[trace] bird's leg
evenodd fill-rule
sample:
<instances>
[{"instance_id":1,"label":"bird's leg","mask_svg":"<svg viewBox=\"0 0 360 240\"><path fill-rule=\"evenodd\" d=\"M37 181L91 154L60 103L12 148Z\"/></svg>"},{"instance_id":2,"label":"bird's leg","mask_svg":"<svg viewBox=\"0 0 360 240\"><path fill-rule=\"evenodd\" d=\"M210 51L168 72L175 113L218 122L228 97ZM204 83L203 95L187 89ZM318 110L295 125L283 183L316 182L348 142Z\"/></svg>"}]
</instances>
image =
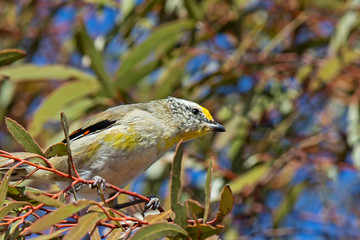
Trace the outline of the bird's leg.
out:
<instances>
[{"instance_id":1,"label":"bird's leg","mask_svg":"<svg viewBox=\"0 0 360 240\"><path fill-rule=\"evenodd\" d=\"M106 188L106 183L105 179L99 176L95 176L91 179L95 181L94 182L93 184L89 184L89 188L91 189L98 188L98 194L101 194L100 189L105 190Z\"/></svg>"}]
</instances>

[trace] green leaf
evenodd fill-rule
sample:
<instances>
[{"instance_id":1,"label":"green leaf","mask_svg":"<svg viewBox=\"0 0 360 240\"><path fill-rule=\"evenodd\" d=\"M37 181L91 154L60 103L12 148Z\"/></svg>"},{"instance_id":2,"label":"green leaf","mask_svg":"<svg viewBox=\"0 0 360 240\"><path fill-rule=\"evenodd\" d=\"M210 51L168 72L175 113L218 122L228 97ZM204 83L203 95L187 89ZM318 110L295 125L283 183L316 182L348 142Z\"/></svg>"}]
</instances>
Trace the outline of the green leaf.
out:
<instances>
[{"instance_id":1,"label":"green leaf","mask_svg":"<svg viewBox=\"0 0 360 240\"><path fill-rule=\"evenodd\" d=\"M26 186L20 186L22 187L16 186L16 187L9 185L8 188L7 193L8 191L8 197L12 198L13 200L20 201L25 201L35 205L37 204L37 202L27 197L26 194L27 192L40 193L44 193L44 192L38 189L33 188Z\"/></svg>"},{"instance_id":2,"label":"green leaf","mask_svg":"<svg viewBox=\"0 0 360 240\"><path fill-rule=\"evenodd\" d=\"M186 202L188 212L188 216L191 217L193 217L200 218L204 216L204 206L202 204L195 200L191 199L187 199Z\"/></svg>"},{"instance_id":3,"label":"green leaf","mask_svg":"<svg viewBox=\"0 0 360 240\"><path fill-rule=\"evenodd\" d=\"M15 167L11 167L4 176L1 182L0 189L0 207L4 205L5 199L7 192L9 180L12 173Z\"/></svg>"},{"instance_id":4,"label":"green leaf","mask_svg":"<svg viewBox=\"0 0 360 240\"><path fill-rule=\"evenodd\" d=\"M25 227L28 227L29 223L25 223L24 225L23 221L19 220L11 224L10 230L9 228L7 232L8 236L4 239L9 240L22 239L18 237L22 231Z\"/></svg>"},{"instance_id":5,"label":"green leaf","mask_svg":"<svg viewBox=\"0 0 360 240\"><path fill-rule=\"evenodd\" d=\"M288 213L290 213L297 200L299 196L307 185L307 183L302 183L295 186L291 186L291 188L287 194L285 194L285 197L283 201L276 211L274 217L274 228L278 228L279 225L282 220L286 217Z\"/></svg>"},{"instance_id":6,"label":"green leaf","mask_svg":"<svg viewBox=\"0 0 360 240\"><path fill-rule=\"evenodd\" d=\"M108 240L117 240L121 239L121 236L123 236L124 232L122 229L116 228L109 234L109 236L105 239Z\"/></svg>"},{"instance_id":7,"label":"green leaf","mask_svg":"<svg viewBox=\"0 0 360 240\"><path fill-rule=\"evenodd\" d=\"M66 106L63 110L69 120L76 120L80 119L85 116L88 112L89 109L100 104L108 104L108 99L106 98L83 98L85 99L80 99L70 105Z\"/></svg>"},{"instance_id":8,"label":"green leaf","mask_svg":"<svg viewBox=\"0 0 360 240\"><path fill-rule=\"evenodd\" d=\"M178 59L174 59L167 67L157 82L156 87L153 94L152 93L153 99L158 99L166 97L170 95L171 95L174 90L178 86L181 79L188 59L190 59L190 55L189 57L185 57L179 60Z\"/></svg>"},{"instance_id":9,"label":"green leaf","mask_svg":"<svg viewBox=\"0 0 360 240\"><path fill-rule=\"evenodd\" d=\"M351 101L348 107L347 119L348 117L347 136L347 142L350 147L352 147L352 150L351 155L354 162L355 167L360 170L360 131L359 127L360 121L360 104L356 101Z\"/></svg>"},{"instance_id":10,"label":"green leaf","mask_svg":"<svg viewBox=\"0 0 360 240\"><path fill-rule=\"evenodd\" d=\"M171 175L171 208L174 212L176 216L175 219L175 223L183 227L187 227L187 213L186 204L184 207L183 205L179 203L179 198L181 190L181 167L183 151L183 143L181 140L177 146L176 151L173 162L172 170Z\"/></svg>"},{"instance_id":11,"label":"green leaf","mask_svg":"<svg viewBox=\"0 0 360 240\"><path fill-rule=\"evenodd\" d=\"M220 222L228 213L230 213L233 207L234 202L234 198L231 190L228 184L223 189L221 195L219 207L216 218L216 222Z\"/></svg>"},{"instance_id":12,"label":"green leaf","mask_svg":"<svg viewBox=\"0 0 360 240\"><path fill-rule=\"evenodd\" d=\"M359 19L359 15L356 9L360 7L360 2L357 0L350 0L352 1L347 1L349 2L349 6L347 12L343 14L339 21L338 21L335 33L332 36L329 46L329 51L331 55L336 55L339 49L343 46L347 44L348 44L349 39L349 35L354 28L355 30L358 26Z\"/></svg>"},{"instance_id":13,"label":"green leaf","mask_svg":"<svg viewBox=\"0 0 360 240\"><path fill-rule=\"evenodd\" d=\"M96 226L97 222L99 222L105 215L105 214L97 212L90 212L83 216L78 220L78 224L71 229L63 238L64 240L81 239L88 233L92 231Z\"/></svg>"},{"instance_id":14,"label":"green leaf","mask_svg":"<svg viewBox=\"0 0 360 240\"><path fill-rule=\"evenodd\" d=\"M29 126L29 131L34 137L40 134L44 123L51 118L56 116L60 113L64 106L76 100L89 95L95 93L99 90L100 85L96 82L80 81L75 82L67 83L58 88L54 91L45 99L43 103L40 107L36 112Z\"/></svg>"},{"instance_id":15,"label":"green leaf","mask_svg":"<svg viewBox=\"0 0 360 240\"><path fill-rule=\"evenodd\" d=\"M52 145L45 150L44 155L46 158L50 158L56 156L63 156L67 155L67 147L64 143L60 142Z\"/></svg>"},{"instance_id":16,"label":"green leaf","mask_svg":"<svg viewBox=\"0 0 360 240\"><path fill-rule=\"evenodd\" d=\"M235 194L240 193L245 186L248 185L254 184L260 179L270 170L270 166L265 164L262 165L253 167L253 168L249 170L245 173L230 182L230 187L234 193Z\"/></svg>"},{"instance_id":17,"label":"green leaf","mask_svg":"<svg viewBox=\"0 0 360 240\"><path fill-rule=\"evenodd\" d=\"M135 84L154 71L159 67L161 66L161 61L160 59L156 59L156 60L150 62L146 64L139 67L138 66L134 66L131 70L131 74L127 75L126 77L126 81L121 81L121 85L120 87L120 83L118 87L122 89L128 89L131 85Z\"/></svg>"},{"instance_id":18,"label":"green leaf","mask_svg":"<svg viewBox=\"0 0 360 240\"><path fill-rule=\"evenodd\" d=\"M46 234L33 238L30 239L34 240L47 240L56 239L60 239L60 237L62 237L65 232L68 231L68 228L65 228L60 230L50 233L52 234Z\"/></svg>"},{"instance_id":19,"label":"green leaf","mask_svg":"<svg viewBox=\"0 0 360 240\"><path fill-rule=\"evenodd\" d=\"M0 53L0 67L3 66L8 65L20 59L25 57L26 55L27 54L23 51L18 49L8 49L4 50L1 50Z\"/></svg>"},{"instance_id":20,"label":"green leaf","mask_svg":"<svg viewBox=\"0 0 360 240\"><path fill-rule=\"evenodd\" d=\"M19 124L15 121L9 118L5 118L5 122L8 130L17 142L21 144L25 150L31 153L35 153L40 155L43 156L43 152L39 146L29 133Z\"/></svg>"},{"instance_id":21,"label":"green leaf","mask_svg":"<svg viewBox=\"0 0 360 240\"><path fill-rule=\"evenodd\" d=\"M110 77L106 71L104 64L104 61L101 55L96 49L92 40L88 34L85 26L82 22L81 26L76 29L75 34L79 49L82 54L86 55L90 58L91 62L91 67L94 71L107 93L107 96L111 98L115 96L115 88L112 87L112 82Z\"/></svg>"},{"instance_id":22,"label":"green leaf","mask_svg":"<svg viewBox=\"0 0 360 240\"><path fill-rule=\"evenodd\" d=\"M286 40L289 36L291 34L302 24L310 17L305 12L301 12L303 13L298 14L295 19L294 19L285 26L277 35L272 38L270 42L266 45L261 54L264 58L265 57L277 46L283 41Z\"/></svg>"},{"instance_id":23,"label":"green leaf","mask_svg":"<svg viewBox=\"0 0 360 240\"><path fill-rule=\"evenodd\" d=\"M166 221L166 219L170 218L173 213L172 210L169 210L165 212L159 212L161 213L151 215L147 215L144 219L146 221L150 224Z\"/></svg>"},{"instance_id":24,"label":"green leaf","mask_svg":"<svg viewBox=\"0 0 360 240\"><path fill-rule=\"evenodd\" d=\"M3 119L3 117L6 112L7 107L10 105L13 100L16 88L15 84L10 81L10 80L7 79L3 81L2 80L2 84L0 86L0 119Z\"/></svg>"},{"instance_id":25,"label":"green leaf","mask_svg":"<svg viewBox=\"0 0 360 240\"><path fill-rule=\"evenodd\" d=\"M182 31L195 28L194 22L189 20L178 20L176 21L170 22L162 25L142 43L138 45L133 48L123 57L121 66L118 71L117 76L117 87L124 89L121 85L126 84L127 80L127 76L129 76L133 67L138 63L142 61L152 53L156 47L167 42L169 38L170 38Z\"/></svg>"},{"instance_id":26,"label":"green leaf","mask_svg":"<svg viewBox=\"0 0 360 240\"><path fill-rule=\"evenodd\" d=\"M190 238L196 240L200 240L208 238L217 234L223 229L223 226L216 225L218 226L214 227L210 225L204 224L200 224L197 226L189 226L187 227L187 231L190 236Z\"/></svg>"},{"instance_id":27,"label":"green leaf","mask_svg":"<svg viewBox=\"0 0 360 240\"><path fill-rule=\"evenodd\" d=\"M200 4L200 3L196 1L190 0L185 0L184 2L186 7L192 18L196 21L201 21L203 18L204 14L203 7L198 5Z\"/></svg>"},{"instance_id":28,"label":"green leaf","mask_svg":"<svg viewBox=\"0 0 360 240\"><path fill-rule=\"evenodd\" d=\"M54 199L51 198L45 195L37 193L29 192L28 193L27 191L26 196L38 202L42 203L46 206L60 207L64 205L63 203L58 200Z\"/></svg>"},{"instance_id":29,"label":"green leaf","mask_svg":"<svg viewBox=\"0 0 360 240\"><path fill-rule=\"evenodd\" d=\"M28 205L30 205L30 203L28 202L15 202L11 203L7 205L0 208L0 219L2 219L10 212L15 209Z\"/></svg>"},{"instance_id":30,"label":"green leaf","mask_svg":"<svg viewBox=\"0 0 360 240\"><path fill-rule=\"evenodd\" d=\"M206 222L207 220L210 209L210 201L211 189L211 185L213 170L213 160L211 157L210 160L207 162L209 163L206 180L204 189L205 193L205 204L204 211L203 222Z\"/></svg>"},{"instance_id":31,"label":"green leaf","mask_svg":"<svg viewBox=\"0 0 360 240\"><path fill-rule=\"evenodd\" d=\"M53 225L56 224L72 215L73 214L85 208L94 203L93 201L87 200L79 200L78 202L65 205L48 214L37 220L30 227L27 231L27 233L38 233L43 231L49 228Z\"/></svg>"},{"instance_id":32,"label":"green leaf","mask_svg":"<svg viewBox=\"0 0 360 240\"><path fill-rule=\"evenodd\" d=\"M61 65L53 65L39 66L31 64L24 64L19 66L12 66L1 68L0 73L0 77L10 78L11 82L35 81L44 80L54 80L54 79L63 81L76 79L84 81L96 82L96 78L93 76L77 69L72 67Z\"/></svg>"},{"instance_id":33,"label":"green leaf","mask_svg":"<svg viewBox=\"0 0 360 240\"><path fill-rule=\"evenodd\" d=\"M179 237L186 238L186 240L189 236L187 232L182 228L179 226L175 224L167 223L156 223L158 224L154 224L140 228L130 239L133 240L155 240L160 239L166 237Z\"/></svg>"}]
</instances>

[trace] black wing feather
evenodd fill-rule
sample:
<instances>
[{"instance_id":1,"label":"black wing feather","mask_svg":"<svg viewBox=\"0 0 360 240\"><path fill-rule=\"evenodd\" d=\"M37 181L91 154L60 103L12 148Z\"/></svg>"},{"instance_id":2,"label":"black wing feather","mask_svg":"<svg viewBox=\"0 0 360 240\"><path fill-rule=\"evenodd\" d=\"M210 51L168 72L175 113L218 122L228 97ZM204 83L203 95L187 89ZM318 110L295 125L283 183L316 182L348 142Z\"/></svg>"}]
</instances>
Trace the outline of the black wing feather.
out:
<instances>
[{"instance_id":1,"label":"black wing feather","mask_svg":"<svg viewBox=\"0 0 360 240\"><path fill-rule=\"evenodd\" d=\"M70 140L76 139L81 137L95 132L99 130L105 129L109 127L115 123L116 121L103 120L103 121L98 122L88 127L83 129L81 128L75 131L69 135ZM66 143L66 139L65 139L61 142Z\"/></svg>"}]
</instances>

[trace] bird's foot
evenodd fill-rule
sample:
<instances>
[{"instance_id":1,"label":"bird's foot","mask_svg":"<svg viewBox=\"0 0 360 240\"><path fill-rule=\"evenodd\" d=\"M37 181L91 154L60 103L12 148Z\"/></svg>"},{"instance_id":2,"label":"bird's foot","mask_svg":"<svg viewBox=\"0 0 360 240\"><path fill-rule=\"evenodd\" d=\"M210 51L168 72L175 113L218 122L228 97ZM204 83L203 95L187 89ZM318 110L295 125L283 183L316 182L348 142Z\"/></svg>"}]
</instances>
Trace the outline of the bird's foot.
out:
<instances>
[{"instance_id":1,"label":"bird's foot","mask_svg":"<svg viewBox=\"0 0 360 240\"><path fill-rule=\"evenodd\" d=\"M144 212L148 212L150 210L154 210L158 209L160 205L160 201L157 197L153 196L149 196L150 201L149 202L145 204L144 211Z\"/></svg>"},{"instance_id":2,"label":"bird's foot","mask_svg":"<svg viewBox=\"0 0 360 240\"><path fill-rule=\"evenodd\" d=\"M105 179L99 176L95 176L91 179L95 181L93 182L95 183L89 184L89 188L92 189L97 188L98 192L99 195L101 192L101 190L105 190L106 188L106 183Z\"/></svg>"},{"instance_id":3,"label":"bird's foot","mask_svg":"<svg viewBox=\"0 0 360 240\"><path fill-rule=\"evenodd\" d=\"M151 197L147 197L151 200L149 202L145 204L144 211L144 212L148 212L150 210L156 210L160 205L160 201L157 197L153 196L149 196ZM131 206L144 202L144 200L140 199L139 199L128 202L119 204L115 204L115 205L113 208L117 210L120 209Z\"/></svg>"}]
</instances>

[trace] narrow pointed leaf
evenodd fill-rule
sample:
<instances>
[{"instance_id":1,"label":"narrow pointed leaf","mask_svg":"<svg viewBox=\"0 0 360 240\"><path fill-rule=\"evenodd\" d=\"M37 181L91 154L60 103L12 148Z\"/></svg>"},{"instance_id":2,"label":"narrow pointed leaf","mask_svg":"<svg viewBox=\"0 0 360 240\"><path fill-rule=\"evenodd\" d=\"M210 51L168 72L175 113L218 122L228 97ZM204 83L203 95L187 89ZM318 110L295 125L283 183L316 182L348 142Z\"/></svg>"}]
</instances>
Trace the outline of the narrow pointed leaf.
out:
<instances>
[{"instance_id":1,"label":"narrow pointed leaf","mask_svg":"<svg viewBox=\"0 0 360 240\"><path fill-rule=\"evenodd\" d=\"M59 237L62 237L65 232L68 231L68 228L66 228L59 230L51 233L51 234L46 235L42 235L34 238L30 238L33 240L46 240L55 239L59 239Z\"/></svg>"},{"instance_id":2,"label":"narrow pointed leaf","mask_svg":"<svg viewBox=\"0 0 360 240\"><path fill-rule=\"evenodd\" d=\"M28 205L31 205L27 202L14 202L9 204L5 206L4 205L1 209L0 207L0 219L2 219L10 212L15 209Z\"/></svg>"},{"instance_id":3,"label":"narrow pointed leaf","mask_svg":"<svg viewBox=\"0 0 360 240\"><path fill-rule=\"evenodd\" d=\"M178 225L169 223L156 223L158 224L154 224L144 227L143 227L136 232L130 239L133 240L154 240L161 239L165 237L181 237L185 239L188 239L188 235L186 231Z\"/></svg>"},{"instance_id":4,"label":"narrow pointed leaf","mask_svg":"<svg viewBox=\"0 0 360 240\"><path fill-rule=\"evenodd\" d=\"M286 196L283 201L278 208L275 213L273 223L275 228L278 228L279 225L284 218L290 213L299 197L299 196L303 191L303 190L307 185L308 184L304 182L292 187L290 191L286 194Z\"/></svg>"},{"instance_id":5,"label":"narrow pointed leaf","mask_svg":"<svg viewBox=\"0 0 360 240\"><path fill-rule=\"evenodd\" d=\"M34 81L38 81L40 80L45 81L50 80L54 80L54 79L62 81L78 79L83 81L96 82L96 78L93 76L77 69L72 67L61 65L53 65L39 66L31 64L25 64L17 66L9 66L1 68L0 77L5 77L9 78L13 82Z\"/></svg>"},{"instance_id":6,"label":"narrow pointed leaf","mask_svg":"<svg viewBox=\"0 0 360 240\"><path fill-rule=\"evenodd\" d=\"M27 191L26 196L38 202L42 203L46 206L60 207L64 205L63 203L55 199L53 199L45 195L37 193L29 192L28 193Z\"/></svg>"},{"instance_id":7,"label":"narrow pointed leaf","mask_svg":"<svg viewBox=\"0 0 360 240\"><path fill-rule=\"evenodd\" d=\"M166 219L168 219L173 214L172 210L167 210L169 211L158 213L160 214L148 215L143 219L146 221L150 224L166 221Z\"/></svg>"},{"instance_id":8,"label":"narrow pointed leaf","mask_svg":"<svg viewBox=\"0 0 360 240\"><path fill-rule=\"evenodd\" d=\"M46 215L34 222L32 226L28 229L27 233L36 233L41 232L49 228L53 225L69 217L73 214L87 207L93 203L92 201L86 200L80 200L76 203L74 203L63 206L52 212Z\"/></svg>"},{"instance_id":9,"label":"narrow pointed leaf","mask_svg":"<svg viewBox=\"0 0 360 240\"><path fill-rule=\"evenodd\" d=\"M29 132L35 136L40 135L43 124L51 118L57 117L64 107L74 101L81 98L97 92L101 88L97 82L79 81L75 82L67 83L58 88L49 95L44 101L40 107L36 112L30 124L29 128Z\"/></svg>"},{"instance_id":10,"label":"narrow pointed leaf","mask_svg":"<svg viewBox=\"0 0 360 240\"><path fill-rule=\"evenodd\" d=\"M9 118L5 118L5 122L8 130L17 142L21 144L25 150L31 153L35 153L40 155L44 155L40 147L39 146L30 134L19 124L15 121Z\"/></svg>"},{"instance_id":11,"label":"narrow pointed leaf","mask_svg":"<svg viewBox=\"0 0 360 240\"><path fill-rule=\"evenodd\" d=\"M105 214L104 214L97 212L90 212L80 218L77 225L72 228L63 238L64 240L81 239L88 233L92 231L96 226L97 222L100 221Z\"/></svg>"},{"instance_id":12,"label":"narrow pointed leaf","mask_svg":"<svg viewBox=\"0 0 360 240\"><path fill-rule=\"evenodd\" d=\"M46 158L50 158L56 156L63 156L67 155L67 148L65 144L61 142L60 143L54 144L49 147L45 150L44 154Z\"/></svg>"},{"instance_id":13,"label":"narrow pointed leaf","mask_svg":"<svg viewBox=\"0 0 360 240\"><path fill-rule=\"evenodd\" d=\"M0 66L3 66L8 65L20 59L25 57L26 53L24 51L17 49L7 49L5 50L1 50L0 53Z\"/></svg>"},{"instance_id":14,"label":"narrow pointed leaf","mask_svg":"<svg viewBox=\"0 0 360 240\"><path fill-rule=\"evenodd\" d=\"M213 163L213 159L211 159L208 161L209 163L206 180L205 185L205 206L203 219L205 219L202 221L206 222L210 209L210 203L211 185L212 176L213 168L212 170Z\"/></svg>"},{"instance_id":15,"label":"narrow pointed leaf","mask_svg":"<svg viewBox=\"0 0 360 240\"><path fill-rule=\"evenodd\" d=\"M7 193L9 181L11 175L14 169L14 167L11 167L4 176L1 182L0 189L0 207L2 207L4 205L5 199Z\"/></svg>"},{"instance_id":16,"label":"narrow pointed leaf","mask_svg":"<svg viewBox=\"0 0 360 240\"><path fill-rule=\"evenodd\" d=\"M177 146L176 151L173 162L171 177L171 208L174 212L176 216L175 219L175 223L183 227L186 227L187 223L187 208L185 204L183 207L183 205L179 203L179 198L181 190L181 168L183 149L183 143L181 140Z\"/></svg>"},{"instance_id":17,"label":"narrow pointed leaf","mask_svg":"<svg viewBox=\"0 0 360 240\"><path fill-rule=\"evenodd\" d=\"M187 199L186 202L188 212L188 216L191 218L191 217L202 218L204 215L204 206L200 203L198 201L191 199Z\"/></svg>"},{"instance_id":18,"label":"narrow pointed leaf","mask_svg":"<svg viewBox=\"0 0 360 240\"><path fill-rule=\"evenodd\" d=\"M112 86L112 82L110 77L108 73L107 73L104 65L104 61L100 53L95 47L93 41L88 34L86 28L84 24L80 24L82 25L76 29L75 35L78 45L79 48L82 53L82 54L86 55L90 58L91 62L91 67L94 71L98 78L100 80L108 95L108 97L114 97L115 93L114 90L115 90Z\"/></svg>"},{"instance_id":19,"label":"narrow pointed leaf","mask_svg":"<svg viewBox=\"0 0 360 240\"><path fill-rule=\"evenodd\" d=\"M200 224L197 226L188 226L187 231L190 236L191 239L196 240L201 240L206 239L219 233L223 228L223 226L216 225L218 226L214 227L210 225L204 224Z\"/></svg>"},{"instance_id":20,"label":"narrow pointed leaf","mask_svg":"<svg viewBox=\"0 0 360 240\"><path fill-rule=\"evenodd\" d=\"M156 46L160 46L163 42L165 43L169 37L171 37L175 34L177 34L182 31L191 29L195 27L194 21L184 20L175 21L165 24L161 25L152 35L147 38L144 42L130 50L126 56L122 60L122 64L118 71L117 76L118 81L116 86L121 87L122 83L127 81L126 77L132 69L134 65L145 59L152 53Z\"/></svg>"},{"instance_id":21,"label":"narrow pointed leaf","mask_svg":"<svg viewBox=\"0 0 360 240\"><path fill-rule=\"evenodd\" d=\"M216 221L219 222L229 213L230 213L233 207L234 202L234 198L231 190L228 184L223 189L221 195L220 203L218 213L217 211Z\"/></svg>"}]
</instances>

